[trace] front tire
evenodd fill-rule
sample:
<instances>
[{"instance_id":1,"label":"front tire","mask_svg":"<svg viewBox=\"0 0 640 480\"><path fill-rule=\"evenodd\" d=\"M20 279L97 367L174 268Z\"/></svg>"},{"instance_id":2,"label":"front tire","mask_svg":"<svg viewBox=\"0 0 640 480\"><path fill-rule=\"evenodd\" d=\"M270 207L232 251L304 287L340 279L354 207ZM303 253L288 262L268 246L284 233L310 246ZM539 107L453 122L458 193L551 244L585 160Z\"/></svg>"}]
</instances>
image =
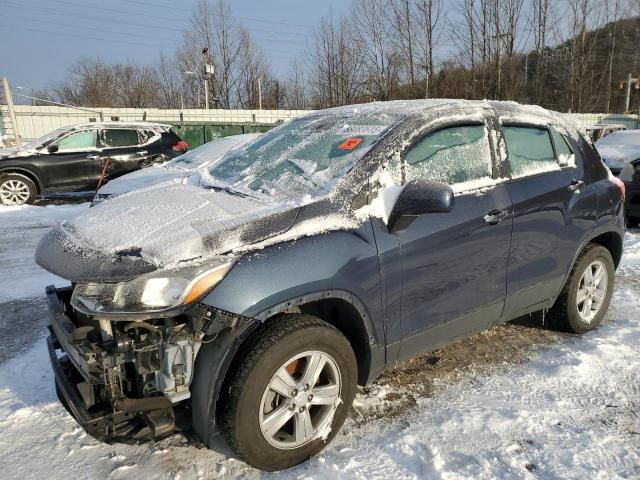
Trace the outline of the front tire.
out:
<instances>
[{"instance_id":1,"label":"front tire","mask_svg":"<svg viewBox=\"0 0 640 480\"><path fill-rule=\"evenodd\" d=\"M36 201L37 188L34 182L26 176L19 174L12 173L0 175L0 203L4 205L15 205L32 204Z\"/></svg>"},{"instance_id":2,"label":"front tire","mask_svg":"<svg viewBox=\"0 0 640 480\"><path fill-rule=\"evenodd\" d=\"M226 395L220 409L220 426L229 444L238 456L254 467L269 471L276 471L291 467L320 452L340 429L348 414L355 394L357 374L356 360L349 342L339 331L324 321L310 315L287 315L278 319L270 321L240 355L244 355L225 389Z\"/></svg>"},{"instance_id":3,"label":"front tire","mask_svg":"<svg viewBox=\"0 0 640 480\"><path fill-rule=\"evenodd\" d=\"M584 333L594 329L600 324L609 306L613 291L615 276L615 266L609 250L599 245L589 243L580 254L574 266L562 292L549 312L552 325L559 329L576 333Z\"/></svg>"}]
</instances>

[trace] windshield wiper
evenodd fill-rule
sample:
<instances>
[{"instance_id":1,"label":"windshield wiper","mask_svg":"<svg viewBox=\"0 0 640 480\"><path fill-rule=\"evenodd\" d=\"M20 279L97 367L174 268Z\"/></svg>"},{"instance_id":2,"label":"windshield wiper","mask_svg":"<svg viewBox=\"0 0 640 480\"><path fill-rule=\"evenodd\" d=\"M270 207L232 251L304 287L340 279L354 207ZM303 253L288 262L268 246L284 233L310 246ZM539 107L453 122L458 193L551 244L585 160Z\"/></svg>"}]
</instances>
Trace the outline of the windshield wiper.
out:
<instances>
[{"instance_id":1,"label":"windshield wiper","mask_svg":"<svg viewBox=\"0 0 640 480\"><path fill-rule=\"evenodd\" d=\"M239 196L245 198L256 198L256 197L232 188L228 186L206 184L201 187L207 189L211 189L215 191L222 191L228 193L232 195Z\"/></svg>"}]
</instances>

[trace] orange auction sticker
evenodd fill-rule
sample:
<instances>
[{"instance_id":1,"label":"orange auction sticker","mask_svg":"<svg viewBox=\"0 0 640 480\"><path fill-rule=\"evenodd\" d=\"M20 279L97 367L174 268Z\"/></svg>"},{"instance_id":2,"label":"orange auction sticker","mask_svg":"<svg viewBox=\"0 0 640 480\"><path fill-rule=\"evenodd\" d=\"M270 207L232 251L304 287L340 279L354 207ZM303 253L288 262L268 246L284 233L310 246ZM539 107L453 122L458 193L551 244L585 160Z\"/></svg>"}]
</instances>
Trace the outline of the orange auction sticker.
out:
<instances>
[{"instance_id":1,"label":"orange auction sticker","mask_svg":"<svg viewBox=\"0 0 640 480\"><path fill-rule=\"evenodd\" d=\"M363 139L361 138L355 137L352 137L348 138L342 143L338 146L338 149L343 150L352 150L356 147L361 143Z\"/></svg>"}]
</instances>

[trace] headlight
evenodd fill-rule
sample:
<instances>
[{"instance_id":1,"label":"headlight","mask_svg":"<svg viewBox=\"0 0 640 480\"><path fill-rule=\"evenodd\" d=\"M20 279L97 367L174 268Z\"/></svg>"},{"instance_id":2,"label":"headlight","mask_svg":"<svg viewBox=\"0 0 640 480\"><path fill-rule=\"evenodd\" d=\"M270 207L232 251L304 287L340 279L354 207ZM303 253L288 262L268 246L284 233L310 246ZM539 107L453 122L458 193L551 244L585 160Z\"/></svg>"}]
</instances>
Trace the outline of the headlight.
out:
<instances>
[{"instance_id":1,"label":"headlight","mask_svg":"<svg viewBox=\"0 0 640 480\"><path fill-rule=\"evenodd\" d=\"M116 314L133 313L149 313L160 312L195 302L209 292L223 279L234 263L226 258L222 261L214 265L187 267L155 271L141 276L131 281L118 283L95 283L77 284L74 290L71 302L76 309L90 313Z\"/></svg>"}]
</instances>

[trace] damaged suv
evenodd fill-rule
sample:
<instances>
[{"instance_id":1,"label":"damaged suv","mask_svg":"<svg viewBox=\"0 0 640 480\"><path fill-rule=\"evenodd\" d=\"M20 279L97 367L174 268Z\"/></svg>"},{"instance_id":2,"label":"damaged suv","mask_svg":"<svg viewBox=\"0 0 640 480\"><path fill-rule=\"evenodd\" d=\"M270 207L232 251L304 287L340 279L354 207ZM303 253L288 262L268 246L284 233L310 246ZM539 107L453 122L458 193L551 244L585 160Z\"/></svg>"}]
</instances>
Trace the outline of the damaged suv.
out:
<instances>
[{"instance_id":1,"label":"damaged suv","mask_svg":"<svg viewBox=\"0 0 640 480\"><path fill-rule=\"evenodd\" d=\"M143 440L190 428L210 447L220 432L240 458L260 469L279 471L317 454L336 435L348 414L358 385L366 385L397 362L531 312L541 311L557 327L579 333L591 330L602 321L612 296L615 270L621 259L624 231L623 184L609 173L587 136L561 114L508 102L432 100L367 104L315 112L287 122L225 156L209 168L168 187L152 187L122 195L52 229L39 243L35 258L42 267L71 282L71 287L46 289L51 317L49 347L59 399L90 434L105 441Z\"/></svg>"}]
</instances>

